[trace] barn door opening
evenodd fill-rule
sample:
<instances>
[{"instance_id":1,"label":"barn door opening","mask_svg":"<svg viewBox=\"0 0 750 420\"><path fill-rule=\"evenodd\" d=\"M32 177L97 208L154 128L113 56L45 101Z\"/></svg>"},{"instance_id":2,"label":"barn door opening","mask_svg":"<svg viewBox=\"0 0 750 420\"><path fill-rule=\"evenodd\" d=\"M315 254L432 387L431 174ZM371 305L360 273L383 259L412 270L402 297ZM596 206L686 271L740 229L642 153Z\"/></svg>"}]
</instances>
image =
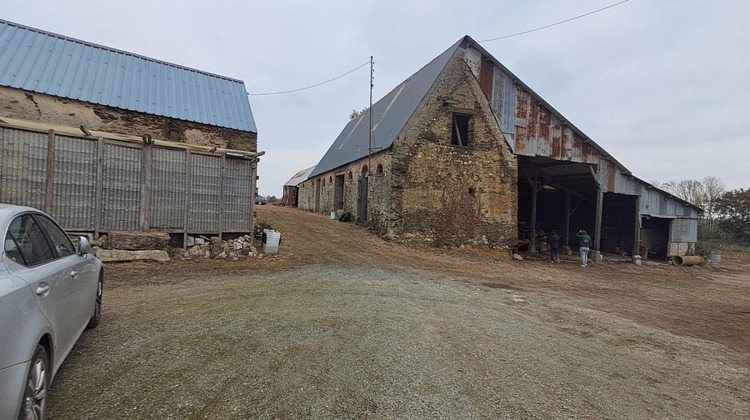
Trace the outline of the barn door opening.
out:
<instances>
[{"instance_id":1,"label":"barn door opening","mask_svg":"<svg viewBox=\"0 0 750 420\"><path fill-rule=\"evenodd\" d=\"M344 174L339 174L341 175L336 175L334 189L334 210L339 210L343 209L344 205Z\"/></svg>"},{"instance_id":2,"label":"barn door opening","mask_svg":"<svg viewBox=\"0 0 750 420\"><path fill-rule=\"evenodd\" d=\"M361 222L366 222L368 219L368 190L369 192L368 184L369 180L368 175L368 167L364 166L362 170L362 174L358 180L358 220Z\"/></svg>"},{"instance_id":3,"label":"barn door opening","mask_svg":"<svg viewBox=\"0 0 750 420\"><path fill-rule=\"evenodd\" d=\"M320 205L321 185L321 180L319 179L315 181L315 202L314 211L316 212L320 212Z\"/></svg>"}]
</instances>

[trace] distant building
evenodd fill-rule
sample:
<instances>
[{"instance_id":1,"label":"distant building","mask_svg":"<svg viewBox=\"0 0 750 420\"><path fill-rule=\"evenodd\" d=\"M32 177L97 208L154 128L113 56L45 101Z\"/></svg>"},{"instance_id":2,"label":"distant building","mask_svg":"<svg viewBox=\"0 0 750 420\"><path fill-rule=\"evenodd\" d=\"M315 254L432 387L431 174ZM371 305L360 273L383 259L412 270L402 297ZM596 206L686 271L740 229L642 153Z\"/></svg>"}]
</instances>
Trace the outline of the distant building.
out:
<instances>
[{"instance_id":1,"label":"distant building","mask_svg":"<svg viewBox=\"0 0 750 420\"><path fill-rule=\"evenodd\" d=\"M388 237L410 239L449 244L510 244L523 237L535 243L542 230L558 229L565 245L576 245L575 232L585 228L594 239L596 251L639 253L660 258L691 253L697 238L697 220L700 209L642 181L540 97L467 35L385 96L369 109L349 122L305 182L299 185L299 207L323 213L343 209ZM372 147L368 144L370 111L372 115Z\"/></svg>"},{"instance_id":2,"label":"distant building","mask_svg":"<svg viewBox=\"0 0 750 420\"><path fill-rule=\"evenodd\" d=\"M307 179L310 174L315 168L314 166L298 172L284 185L283 190L282 205L293 207L298 207L298 192L299 190L298 185Z\"/></svg>"},{"instance_id":3,"label":"distant building","mask_svg":"<svg viewBox=\"0 0 750 420\"><path fill-rule=\"evenodd\" d=\"M244 82L0 20L0 201L33 206L49 212L69 230L99 234L112 230L158 230L185 236L189 233L218 234L252 231L257 169L257 131Z\"/></svg>"}]
</instances>

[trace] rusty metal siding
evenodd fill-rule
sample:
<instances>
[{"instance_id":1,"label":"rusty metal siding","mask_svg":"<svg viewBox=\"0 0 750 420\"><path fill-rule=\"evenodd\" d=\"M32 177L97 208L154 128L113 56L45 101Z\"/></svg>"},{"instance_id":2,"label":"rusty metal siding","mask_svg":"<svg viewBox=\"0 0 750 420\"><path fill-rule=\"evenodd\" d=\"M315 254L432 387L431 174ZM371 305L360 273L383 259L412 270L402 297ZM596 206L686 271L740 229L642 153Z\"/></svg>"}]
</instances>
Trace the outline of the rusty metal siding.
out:
<instances>
[{"instance_id":1,"label":"rusty metal siding","mask_svg":"<svg viewBox=\"0 0 750 420\"><path fill-rule=\"evenodd\" d=\"M139 148L128 147L111 144L104 144L103 170L102 207L102 229L107 230L138 230L140 213L141 171L141 152Z\"/></svg>"},{"instance_id":2,"label":"rusty metal siding","mask_svg":"<svg viewBox=\"0 0 750 420\"><path fill-rule=\"evenodd\" d=\"M98 141L64 136L56 136L54 143L54 161L53 202L51 214L61 225L70 230L94 230L96 203L96 193L97 155Z\"/></svg>"},{"instance_id":3,"label":"rusty metal siding","mask_svg":"<svg viewBox=\"0 0 750 420\"><path fill-rule=\"evenodd\" d=\"M187 181L185 176L186 172L186 151L162 148L153 148L152 181L152 190L150 214L150 227L156 229L182 229L184 225L184 214L187 206L186 187Z\"/></svg>"},{"instance_id":4,"label":"rusty metal siding","mask_svg":"<svg viewBox=\"0 0 750 420\"><path fill-rule=\"evenodd\" d=\"M223 220L224 226L223 231L235 231L246 232L251 230L250 223L254 194L252 190L252 165L250 161L231 159L227 159L225 168L224 189L224 215Z\"/></svg>"},{"instance_id":5,"label":"rusty metal siding","mask_svg":"<svg viewBox=\"0 0 750 420\"><path fill-rule=\"evenodd\" d=\"M485 57L482 57L481 62L479 82L480 82L480 86L488 101L492 101L492 96L494 77L494 66L490 60Z\"/></svg>"},{"instance_id":6,"label":"rusty metal siding","mask_svg":"<svg viewBox=\"0 0 750 420\"><path fill-rule=\"evenodd\" d=\"M515 129L516 133L515 140L515 148L514 152L519 155L528 155L533 156L533 153L529 153L528 149L529 127L530 102L530 96L519 87L517 87L517 102L515 120Z\"/></svg>"},{"instance_id":7,"label":"rusty metal siding","mask_svg":"<svg viewBox=\"0 0 750 420\"><path fill-rule=\"evenodd\" d=\"M0 128L2 139L0 143L0 202L29 206L44 210L46 199L46 164L47 158L48 136L44 134L22 131L4 128Z\"/></svg>"},{"instance_id":8,"label":"rusty metal siding","mask_svg":"<svg viewBox=\"0 0 750 420\"><path fill-rule=\"evenodd\" d=\"M482 54L479 50L470 47L466 49L465 59L474 76L478 78L480 74L481 64L482 58Z\"/></svg>"},{"instance_id":9,"label":"rusty metal siding","mask_svg":"<svg viewBox=\"0 0 750 420\"><path fill-rule=\"evenodd\" d=\"M191 202L189 207L190 215L190 223L189 230L199 232L216 232L220 231L219 220L219 213L221 209L220 201L221 197L220 184L222 176L221 157L193 154L191 158L192 175L191 186Z\"/></svg>"}]
</instances>

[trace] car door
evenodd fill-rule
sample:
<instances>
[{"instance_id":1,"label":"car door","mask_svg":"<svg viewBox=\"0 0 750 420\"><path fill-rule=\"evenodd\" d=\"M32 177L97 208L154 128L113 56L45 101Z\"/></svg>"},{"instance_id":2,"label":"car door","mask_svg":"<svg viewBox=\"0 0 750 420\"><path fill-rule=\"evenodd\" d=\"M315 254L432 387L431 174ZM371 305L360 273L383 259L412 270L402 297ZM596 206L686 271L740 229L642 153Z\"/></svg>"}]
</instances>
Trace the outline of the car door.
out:
<instances>
[{"instance_id":1,"label":"car door","mask_svg":"<svg viewBox=\"0 0 750 420\"><path fill-rule=\"evenodd\" d=\"M35 218L44 231L58 259L51 263L60 266L60 270L66 271L69 275L65 279L65 287L68 293L71 328L74 333L74 341L84 329L93 313L98 279L98 272L93 260L89 255L78 255L68 235L53 221L44 215L36 214Z\"/></svg>"},{"instance_id":2,"label":"car door","mask_svg":"<svg viewBox=\"0 0 750 420\"><path fill-rule=\"evenodd\" d=\"M52 326L54 345L61 356L68 351L77 334L77 324L70 321L74 312L75 294L71 286L74 269L61 262L42 228L30 212L18 216L9 224L8 234L16 243L21 259L13 259L15 264L9 263L8 268L12 273L26 281L35 295L40 308Z\"/></svg>"}]
</instances>

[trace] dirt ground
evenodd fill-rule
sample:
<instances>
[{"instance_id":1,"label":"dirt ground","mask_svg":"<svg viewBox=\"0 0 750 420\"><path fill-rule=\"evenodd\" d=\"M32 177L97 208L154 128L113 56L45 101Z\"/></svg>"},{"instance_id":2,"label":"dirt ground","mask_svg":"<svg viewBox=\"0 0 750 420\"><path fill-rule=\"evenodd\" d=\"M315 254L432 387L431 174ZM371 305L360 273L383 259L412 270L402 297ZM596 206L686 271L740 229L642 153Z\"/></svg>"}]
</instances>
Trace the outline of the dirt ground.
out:
<instances>
[{"instance_id":1,"label":"dirt ground","mask_svg":"<svg viewBox=\"0 0 750 420\"><path fill-rule=\"evenodd\" d=\"M179 418L600 418L750 418L750 254L722 255L720 268L606 262L582 268L573 255L554 265L541 257L512 262L500 251L464 249L446 250L383 241L363 228L296 209L260 205L257 216L283 233L279 256L239 262L213 261L107 265L103 321L97 329L85 333L59 372L50 391L48 417L54 419Z\"/></svg>"}]
</instances>

